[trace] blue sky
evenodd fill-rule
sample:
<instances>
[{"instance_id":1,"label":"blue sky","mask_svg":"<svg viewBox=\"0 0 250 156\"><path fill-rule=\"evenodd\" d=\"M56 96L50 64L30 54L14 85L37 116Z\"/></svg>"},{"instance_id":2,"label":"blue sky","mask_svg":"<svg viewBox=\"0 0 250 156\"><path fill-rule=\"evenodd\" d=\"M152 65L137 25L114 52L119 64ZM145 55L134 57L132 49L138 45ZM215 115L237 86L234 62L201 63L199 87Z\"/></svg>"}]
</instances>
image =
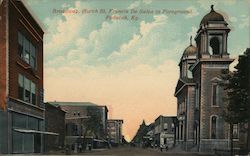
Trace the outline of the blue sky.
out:
<instances>
[{"instance_id":1,"label":"blue sky","mask_svg":"<svg viewBox=\"0 0 250 156\"><path fill-rule=\"evenodd\" d=\"M173 95L178 76L178 64L183 51L189 44L189 39L191 35L195 36L201 20L203 16L210 12L210 5L214 3L214 9L223 15L228 24L231 29L228 40L228 51L234 59L245 50L249 45L249 12L250 0L244 0L239 1L233 0L221 0L217 1L213 0L209 1L205 0L181 0L177 1L171 0L136 0L138 1L126 0L121 1L115 0L39 0L25 0L24 2L43 26L45 32L44 39L44 61L45 101L89 101L104 105L108 105L110 118L122 118L125 120L124 125L124 132L125 136L128 140L132 138L143 118L149 123L161 114L166 115L176 115L176 100ZM82 9L105 9L108 13L109 9L126 10L168 10L173 11L180 10L188 11L188 13L174 13L134 14L139 18L136 20L112 20L106 19L107 15L127 16L131 18L131 13L112 13L102 14L98 13L86 14L81 14ZM58 10L69 9L77 9L80 13L76 14L63 13L53 13L54 9Z\"/></svg>"}]
</instances>

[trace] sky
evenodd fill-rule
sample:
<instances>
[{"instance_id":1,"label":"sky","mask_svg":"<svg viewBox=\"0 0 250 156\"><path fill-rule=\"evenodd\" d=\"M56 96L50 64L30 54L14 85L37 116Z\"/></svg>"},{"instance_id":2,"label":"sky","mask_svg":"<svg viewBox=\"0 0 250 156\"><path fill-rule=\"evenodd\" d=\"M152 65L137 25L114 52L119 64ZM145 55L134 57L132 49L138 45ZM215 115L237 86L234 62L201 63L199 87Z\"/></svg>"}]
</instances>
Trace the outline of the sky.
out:
<instances>
[{"instance_id":1,"label":"sky","mask_svg":"<svg viewBox=\"0 0 250 156\"><path fill-rule=\"evenodd\" d=\"M45 32L44 39L44 79L45 101L59 101L92 102L101 105L107 105L109 112L109 118L114 119L124 119L123 134L127 140L131 140L142 122L143 118L148 125L155 120L159 115L171 116L176 114L177 107L174 92L179 76L179 69L178 64L185 48L189 46L190 35L194 38L199 27L200 21L206 14L210 12L210 5L213 4L215 10L223 15L231 31L228 38L228 51L231 57L235 58L249 47L250 4L250 0L243 0L239 1L233 0L181 0L177 1L173 0L125 0L121 1L115 0L23 0L25 4L39 22ZM68 12L61 12L66 9ZM104 9L105 13L100 11Z\"/></svg>"}]
</instances>

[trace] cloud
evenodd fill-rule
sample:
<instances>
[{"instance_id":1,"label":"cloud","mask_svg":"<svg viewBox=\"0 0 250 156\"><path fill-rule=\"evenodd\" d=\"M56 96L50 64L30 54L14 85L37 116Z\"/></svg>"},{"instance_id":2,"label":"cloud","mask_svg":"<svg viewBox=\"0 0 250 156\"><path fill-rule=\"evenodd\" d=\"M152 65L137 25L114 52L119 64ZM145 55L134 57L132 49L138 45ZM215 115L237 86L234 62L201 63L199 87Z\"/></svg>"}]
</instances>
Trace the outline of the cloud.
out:
<instances>
[{"instance_id":1,"label":"cloud","mask_svg":"<svg viewBox=\"0 0 250 156\"><path fill-rule=\"evenodd\" d=\"M141 1L136 1L131 4L130 5L128 8L129 9L134 9L138 7L141 3Z\"/></svg>"},{"instance_id":2,"label":"cloud","mask_svg":"<svg viewBox=\"0 0 250 156\"><path fill-rule=\"evenodd\" d=\"M241 15L239 27L241 29L245 28L249 28L250 26L250 17L245 15Z\"/></svg>"},{"instance_id":3,"label":"cloud","mask_svg":"<svg viewBox=\"0 0 250 156\"><path fill-rule=\"evenodd\" d=\"M150 23L151 22L147 23L144 21L141 22L140 27L140 34L144 36L148 34L151 30L160 25L162 25L166 23L168 17L165 15L155 15L154 17L154 21Z\"/></svg>"},{"instance_id":4,"label":"cloud","mask_svg":"<svg viewBox=\"0 0 250 156\"><path fill-rule=\"evenodd\" d=\"M143 0L143 3L147 4L151 4L152 2L152 0Z\"/></svg>"},{"instance_id":5,"label":"cloud","mask_svg":"<svg viewBox=\"0 0 250 156\"><path fill-rule=\"evenodd\" d=\"M196 16L200 14L199 13L195 7L193 6L191 6L187 8L187 10L191 10L189 11L191 12L184 16L187 18L191 18Z\"/></svg>"},{"instance_id":6,"label":"cloud","mask_svg":"<svg viewBox=\"0 0 250 156\"><path fill-rule=\"evenodd\" d=\"M187 34L188 40L192 35L192 43L195 43L193 42L194 40L194 39L196 36L198 28L193 26L192 27L192 31L188 33ZM195 44L193 44L193 45L194 45Z\"/></svg>"}]
</instances>

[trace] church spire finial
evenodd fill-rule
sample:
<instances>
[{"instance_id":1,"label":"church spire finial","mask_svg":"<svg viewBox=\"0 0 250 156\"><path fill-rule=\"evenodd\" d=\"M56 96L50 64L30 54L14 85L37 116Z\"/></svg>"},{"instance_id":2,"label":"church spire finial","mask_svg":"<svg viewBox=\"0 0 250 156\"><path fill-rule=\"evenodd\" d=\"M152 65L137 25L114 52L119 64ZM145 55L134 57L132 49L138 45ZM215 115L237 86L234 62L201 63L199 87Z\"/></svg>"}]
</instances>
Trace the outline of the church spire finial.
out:
<instances>
[{"instance_id":1,"label":"church spire finial","mask_svg":"<svg viewBox=\"0 0 250 156\"><path fill-rule=\"evenodd\" d=\"M190 36L190 45L192 45L192 36Z\"/></svg>"},{"instance_id":2,"label":"church spire finial","mask_svg":"<svg viewBox=\"0 0 250 156\"><path fill-rule=\"evenodd\" d=\"M213 9L214 5L211 5L211 12L214 11L214 7Z\"/></svg>"}]
</instances>

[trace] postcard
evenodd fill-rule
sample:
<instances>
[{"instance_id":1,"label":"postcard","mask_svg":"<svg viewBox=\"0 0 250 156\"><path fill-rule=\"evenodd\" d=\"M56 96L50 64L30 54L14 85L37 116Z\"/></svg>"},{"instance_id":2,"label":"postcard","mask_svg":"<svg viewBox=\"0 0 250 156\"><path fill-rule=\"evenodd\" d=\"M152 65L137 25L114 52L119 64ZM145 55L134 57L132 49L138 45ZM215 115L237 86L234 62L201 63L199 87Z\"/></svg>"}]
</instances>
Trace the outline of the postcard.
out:
<instances>
[{"instance_id":1,"label":"postcard","mask_svg":"<svg viewBox=\"0 0 250 156\"><path fill-rule=\"evenodd\" d=\"M32 154L36 153L53 155L172 155L197 155L203 152L207 155L226 154L246 154L250 153L249 137L250 133L249 104L249 71L250 25L249 12L250 0L239 1L233 0L208 1L204 0L125 0L121 1L110 0L0 0L0 143L0 154Z\"/></svg>"}]
</instances>

